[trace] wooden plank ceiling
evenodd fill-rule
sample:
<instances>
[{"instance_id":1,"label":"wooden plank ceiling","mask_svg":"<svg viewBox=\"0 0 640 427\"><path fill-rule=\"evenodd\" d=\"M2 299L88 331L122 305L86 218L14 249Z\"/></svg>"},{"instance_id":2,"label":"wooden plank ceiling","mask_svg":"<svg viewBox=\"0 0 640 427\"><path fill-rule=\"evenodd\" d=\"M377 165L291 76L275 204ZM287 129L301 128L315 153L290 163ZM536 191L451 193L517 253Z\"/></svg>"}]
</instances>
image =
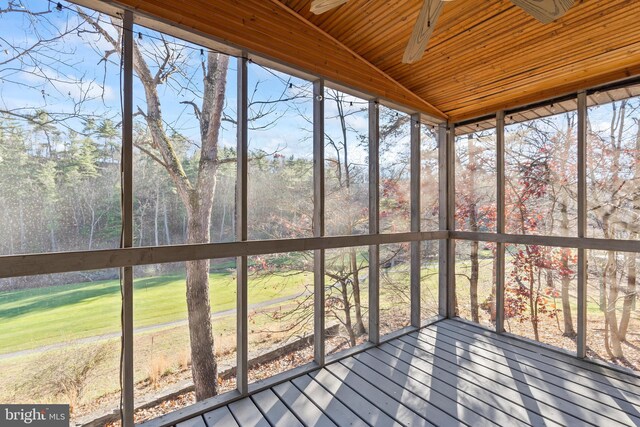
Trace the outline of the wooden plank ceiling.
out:
<instances>
[{"instance_id":1,"label":"wooden plank ceiling","mask_svg":"<svg viewBox=\"0 0 640 427\"><path fill-rule=\"evenodd\" d=\"M280 0L308 20L336 38L405 86L456 120L471 118L498 110L528 103L640 73L640 0L580 0L564 17L552 24L543 25L506 0L459 0L447 3L437 23L427 51L421 60L413 64L401 64L402 55L423 0L350 0L346 4L319 16L309 13L310 0Z\"/></svg>"},{"instance_id":2,"label":"wooden plank ceiling","mask_svg":"<svg viewBox=\"0 0 640 427\"><path fill-rule=\"evenodd\" d=\"M310 0L116 0L118 3L249 49L324 77L383 97L438 117L448 116L454 121L463 120L631 76L640 73L640 0L581 0L562 18L555 23L543 25L506 0L457 0L446 4L423 59L413 64L402 64L401 59L423 0L351 0L336 9L317 16L309 12Z\"/></svg>"}]
</instances>

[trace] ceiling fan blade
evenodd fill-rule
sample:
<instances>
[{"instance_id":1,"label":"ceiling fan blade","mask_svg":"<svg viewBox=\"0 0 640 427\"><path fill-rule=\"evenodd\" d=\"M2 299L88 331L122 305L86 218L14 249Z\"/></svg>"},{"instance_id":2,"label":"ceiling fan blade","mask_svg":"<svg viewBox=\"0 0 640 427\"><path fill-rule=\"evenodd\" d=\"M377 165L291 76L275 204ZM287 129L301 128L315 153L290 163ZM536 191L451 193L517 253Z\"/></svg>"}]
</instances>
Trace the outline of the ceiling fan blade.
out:
<instances>
[{"instance_id":1,"label":"ceiling fan blade","mask_svg":"<svg viewBox=\"0 0 640 427\"><path fill-rule=\"evenodd\" d=\"M424 0L423 4L416 22L411 36L405 50L402 63L413 63L421 58L425 50L434 28L437 20L443 8L444 2L439 0Z\"/></svg>"},{"instance_id":2,"label":"ceiling fan blade","mask_svg":"<svg viewBox=\"0 0 640 427\"><path fill-rule=\"evenodd\" d=\"M343 4L349 0L312 0L310 7L310 11L315 14L321 14L325 12Z\"/></svg>"},{"instance_id":3,"label":"ceiling fan blade","mask_svg":"<svg viewBox=\"0 0 640 427\"><path fill-rule=\"evenodd\" d=\"M562 16L572 7L576 0L511 0L515 5L519 7L542 23L546 24L554 21Z\"/></svg>"}]
</instances>

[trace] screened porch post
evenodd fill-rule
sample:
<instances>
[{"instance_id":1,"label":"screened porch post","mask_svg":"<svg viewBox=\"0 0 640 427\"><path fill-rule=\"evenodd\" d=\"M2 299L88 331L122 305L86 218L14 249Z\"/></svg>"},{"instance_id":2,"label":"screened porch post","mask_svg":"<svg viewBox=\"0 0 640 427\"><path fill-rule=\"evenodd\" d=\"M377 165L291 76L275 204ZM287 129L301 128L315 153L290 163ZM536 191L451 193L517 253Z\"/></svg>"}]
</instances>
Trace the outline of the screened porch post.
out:
<instances>
[{"instance_id":1,"label":"screened porch post","mask_svg":"<svg viewBox=\"0 0 640 427\"><path fill-rule=\"evenodd\" d=\"M370 100L368 108L369 110L369 234L374 235L378 235L380 231L379 208L379 104L377 100ZM379 326L379 244L369 246L369 339L373 344L378 344L380 339Z\"/></svg>"},{"instance_id":2,"label":"screened porch post","mask_svg":"<svg viewBox=\"0 0 640 427\"><path fill-rule=\"evenodd\" d=\"M314 82L313 87L313 139L314 161L313 165L314 197L313 230L314 237L323 237L325 233L325 189L324 156L324 83L321 79ZM314 253L314 360L322 367L325 363L325 249L316 249Z\"/></svg>"},{"instance_id":3,"label":"screened porch post","mask_svg":"<svg viewBox=\"0 0 640 427\"><path fill-rule=\"evenodd\" d=\"M247 221L247 211L248 203L247 194L248 143L248 60L245 53L238 59L237 72L237 172L236 197L236 241L244 241L248 240ZM248 389L248 276L247 256L238 256L237 261L237 372L236 378L238 391L242 394L247 394Z\"/></svg>"},{"instance_id":4,"label":"screened porch post","mask_svg":"<svg viewBox=\"0 0 640 427\"><path fill-rule=\"evenodd\" d=\"M121 166L122 178L122 237L121 248L131 248L133 244L133 13L125 9L123 19L123 81L122 154ZM121 369L123 393L122 424L126 427L134 427L134 386L133 301L133 266L124 266L121 272L121 276L123 291L122 327L123 345L122 370Z\"/></svg>"},{"instance_id":5,"label":"screened porch post","mask_svg":"<svg viewBox=\"0 0 640 427\"><path fill-rule=\"evenodd\" d=\"M496 116L496 164L497 168L496 199L496 231L499 235L505 233L505 132L505 116L504 111L499 111ZM505 244L499 241L496 245L496 275L495 279L496 283L495 297L496 317L496 333L504 332L505 271Z\"/></svg>"},{"instance_id":6,"label":"screened porch post","mask_svg":"<svg viewBox=\"0 0 640 427\"><path fill-rule=\"evenodd\" d=\"M439 230L449 231L448 214L448 158L448 151L447 124L443 123L438 126L438 162L439 166L438 170L439 178L438 182L439 188L438 192L439 200ZM449 317L448 309L449 289L447 285L448 255L448 248L450 240L447 235L447 239L439 240L439 292L438 311L440 316L445 317Z\"/></svg>"},{"instance_id":7,"label":"screened porch post","mask_svg":"<svg viewBox=\"0 0 640 427\"><path fill-rule=\"evenodd\" d=\"M411 232L421 232L421 152L420 148L421 140L421 135L420 114L416 113L411 116L411 127L410 136L411 140L410 179L411 215ZM411 325L415 327L420 327L421 323L421 278L420 261L421 241L413 241L411 244L411 276L410 280L411 310Z\"/></svg>"},{"instance_id":8,"label":"screened porch post","mask_svg":"<svg viewBox=\"0 0 640 427\"><path fill-rule=\"evenodd\" d=\"M577 196L578 206L578 239L586 238L586 226L587 222L586 213L587 209L586 202L586 160L587 154L586 150L587 128L587 105L586 92L582 91L577 94L578 101L577 104L578 108L577 147L577 169L578 181L577 186L578 192ZM577 248L578 262L577 280L578 294L577 299L578 304L577 311L577 357L582 358L586 357L586 346L587 300L587 275L586 250L583 248Z\"/></svg>"}]
</instances>

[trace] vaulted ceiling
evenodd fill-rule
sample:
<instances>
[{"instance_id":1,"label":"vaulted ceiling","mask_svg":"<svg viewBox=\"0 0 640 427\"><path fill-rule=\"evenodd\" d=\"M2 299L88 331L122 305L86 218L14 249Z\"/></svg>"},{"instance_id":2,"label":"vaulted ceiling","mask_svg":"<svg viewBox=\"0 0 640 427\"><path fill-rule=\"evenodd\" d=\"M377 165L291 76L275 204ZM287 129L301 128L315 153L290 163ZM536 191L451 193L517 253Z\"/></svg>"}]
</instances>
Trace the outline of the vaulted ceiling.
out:
<instances>
[{"instance_id":1,"label":"vaulted ceiling","mask_svg":"<svg viewBox=\"0 0 640 427\"><path fill-rule=\"evenodd\" d=\"M459 0L446 3L423 59L413 64L402 64L401 59L423 0L353 0L322 15L314 15L309 12L310 0L279 0L299 14L349 47L413 92L456 120L479 116L496 110L541 100L556 95L640 73L640 1L622 0L579 0L567 14L555 23L543 25L507 0Z\"/></svg>"},{"instance_id":2,"label":"vaulted ceiling","mask_svg":"<svg viewBox=\"0 0 640 427\"><path fill-rule=\"evenodd\" d=\"M411 64L402 64L402 56L423 0L352 0L322 15L314 15L309 12L310 0L112 0L117 3L182 28L192 29L253 53L258 53L312 73L408 106L440 118L448 117L454 121L471 118L640 74L640 0L579 0L566 15L554 23L543 25L506 0L459 0L446 3L422 60Z\"/></svg>"}]
</instances>

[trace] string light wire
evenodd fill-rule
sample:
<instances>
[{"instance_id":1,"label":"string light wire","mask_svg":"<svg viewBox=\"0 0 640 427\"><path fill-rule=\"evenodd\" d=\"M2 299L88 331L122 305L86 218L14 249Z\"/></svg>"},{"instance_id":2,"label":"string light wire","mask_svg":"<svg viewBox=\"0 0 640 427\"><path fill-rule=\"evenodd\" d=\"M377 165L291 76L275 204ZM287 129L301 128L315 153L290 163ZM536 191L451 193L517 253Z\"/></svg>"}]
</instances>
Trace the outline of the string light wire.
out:
<instances>
[{"instance_id":1,"label":"string light wire","mask_svg":"<svg viewBox=\"0 0 640 427\"><path fill-rule=\"evenodd\" d=\"M283 85L287 85L291 89L299 89L308 95L312 95L311 82L305 80L306 85L297 85L293 84L282 76L279 72L255 62L243 55L236 55L209 47L205 48L185 41L179 42L180 39L174 37L170 44L180 48L187 49L204 56L205 52L208 53L220 54L237 59L245 59L259 67L263 70L267 72L280 81ZM99 16L91 18L99 22L117 28L123 31L131 31L136 34L139 41L149 39L164 42L168 41L164 37L155 35L151 33L145 32L138 30L129 30L122 25L106 19L102 17L103 13L98 12ZM78 12L73 8L51 0L47 0L51 4L55 4L58 11L65 10L76 13ZM352 101L349 105L367 105L369 101ZM297 78L299 77L291 76Z\"/></svg>"}]
</instances>

